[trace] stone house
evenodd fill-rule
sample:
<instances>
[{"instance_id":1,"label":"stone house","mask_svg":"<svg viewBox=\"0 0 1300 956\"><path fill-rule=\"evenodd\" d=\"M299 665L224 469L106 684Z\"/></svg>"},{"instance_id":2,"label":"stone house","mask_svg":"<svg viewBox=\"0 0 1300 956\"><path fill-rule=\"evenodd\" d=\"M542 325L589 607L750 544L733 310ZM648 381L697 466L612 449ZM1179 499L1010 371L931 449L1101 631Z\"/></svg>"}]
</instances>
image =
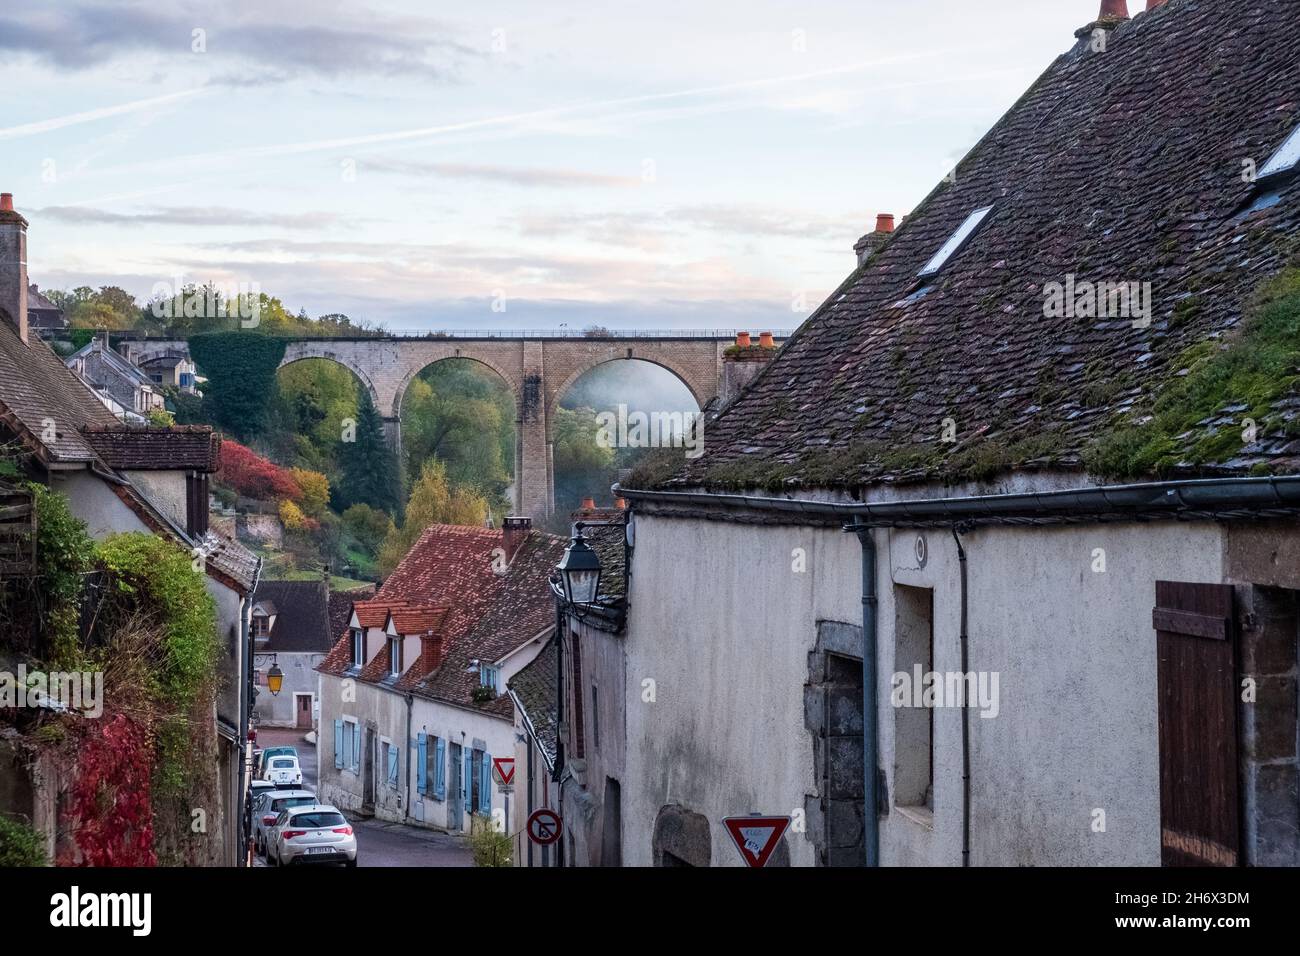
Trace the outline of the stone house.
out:
<instances>
[{"instance_id":1,"label":"stone house","mask_svg":"<svg viewBox=\"0 0 1300 956\"><path fill-rule=\"evenodd\" d=\"M128 420L143 421L151 411L163 410L165 404L164 396L147 374L109 347L107 333L101 333L65 360L67 365L109 406L122 409L121 416Z\"/></svg>"},{"instance_id":2,"label":"stone house","mask_svg":"<svg viewBox=\"0 0 1300 956\"><path fill-rule=\"evenodd\" d=\"M250 616L256 713L259 726L297 728L305 732L312 730L317 718L319 676L315 670L333 645L329 617L330 594L327 579L307 581L262 581L252 599ZM267 683L267 674L275 665L283 672L282 685L278 694L272 694Z\"/></svg>"},{"instance_id":3,"label":"stone house","mask_svg":"<svg viewBox=\"0 0 1300 956\"><path fill-rule=\"evenodd\" d=\"M260 559L237 543L212 532L208 527L209 477L217 469L220 438L207 426L133 427L118 420L72 370L28 326L26 259L27 220L14 210L11 194L0 195L0 444L14 443L22 448L27 477L65 495L72 510L96 540L117 532L141 532L166 537L201 561L206 588L217 603L218 630L225 650L219 665L221 688L216 703L221 807L208 831L221 837L210 858L231 865L242 857L242 799L247 786L242 756L247 754L249 664L247 611L260 569ZM34 816L53 844L58 793L38 793Z\"/></svg>"},{"instance_id":4,"label":"stone house","mask_svg":"<svg viewBox=\"0 0 1300 956\"><path fill-rule=\"evenodd\" d=\"M509 682L508 689L515 703L517 791L522 791L520 812L523 819L542 806L557 810L564 824L560 846L535 847L521 830L515 838L514 863L520 866L622 866L622 791L625 775L627 674L625 662L626 572L630 547L627 534L627 512L622 509L595 509L593 505L572 514L587 543L599 556L602 568L597 607L581 616L571 610L562 612L562 642L552 638L542 653ZM564 709L557 707L562 693Z\"/></svg>"},{"instance_id":5,"label":"stone house","mask_svg":"<svg viewBox=\"0 0 1300 956\"><path fill-rule=\"evenodd\" d=\"M753 812L791 817L783 849L791 865L1297 865L1300 861L1300 800L1297 796L1297 634L1300 629L1300 395L1295 391L1300 134L1300 34L1289 1L1170 0L1130 20L1108 5L937 188L857 266L706 433L704 456L671 472L636 472L617 488L632 504L635 545L629 589L623 858L633 865L742 865L721 820ZM639 703L646 680L655 688L654 703Z\"/></svg>"},{"instance_id":6,"label":"stone house","mask_svg":"<svg viewBox=\"0 0 1300 956\"><path fill-rule=\"evenodd\" d=\"M354 602L349 624L321 665L320 797L350 812L456 832L468 832L477 817L512 833L521 824L510 794L501 792L492 779L492 758L514 753L512 704L505 684L537 655L556 627L548 580L562 552L563 539L532 530L530 518L506 518L501 530L439 525L428 528L372 600Z\"/></svg>"}]
</instances>

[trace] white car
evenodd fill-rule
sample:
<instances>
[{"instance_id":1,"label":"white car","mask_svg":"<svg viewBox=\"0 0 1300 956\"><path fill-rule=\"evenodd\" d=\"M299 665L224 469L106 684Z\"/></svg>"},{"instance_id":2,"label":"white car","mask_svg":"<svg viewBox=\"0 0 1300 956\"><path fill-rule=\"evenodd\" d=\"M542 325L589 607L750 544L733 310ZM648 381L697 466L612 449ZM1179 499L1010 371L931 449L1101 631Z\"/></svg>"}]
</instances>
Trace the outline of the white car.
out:
<instances>
[{"instance_id":1,"label":"white car","mask_svg":"<svg viewBox=\"0 0 1300 956\"><path fill-rule=\"evenodd\" d=\"M357 844L353 828L335 806L317 805L290 807L283 810L266 836L268 844L267 863L273 867L299 863L342 863L348 867L357 866Z\"/></svg>"},{"instance_id":2,"label":"white car","mask_svg":"<svg viewBox=\"0 0 1300 956\"><path fill-rule=\"evenodd\" d=\"M267 852L267 832L275 823L282 811L291 807L318 805L315 794L308 790L279 790L260 794L256 799L252 813L252 823L256 852L265 856Z\"/></svg>"},{"instance_id":3,"label":"white car","mask_svg":"<svg viewBox=\"0 0 1300 956\"><path fill-rule=\"evenodd\" d=\"M297 756L278 755L272 757L267 764L262 778L277 784L288 784L301 785L303 780L302 773Z\"/></svg>"}]
</instances>

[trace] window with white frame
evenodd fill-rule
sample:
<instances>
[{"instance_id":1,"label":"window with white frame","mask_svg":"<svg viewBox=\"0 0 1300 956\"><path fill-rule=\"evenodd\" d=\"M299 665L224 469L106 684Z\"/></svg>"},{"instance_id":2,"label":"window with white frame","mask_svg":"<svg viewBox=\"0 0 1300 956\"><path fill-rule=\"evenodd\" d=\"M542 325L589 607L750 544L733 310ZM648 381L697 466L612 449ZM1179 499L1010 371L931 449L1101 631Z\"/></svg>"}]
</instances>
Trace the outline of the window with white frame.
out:
<instances>
[{"instance_id":1,"label":"window with white frame","mask_svg":"<svg viewBox=\"0 0 1300 956\"><path fill-rule=\"evenodd\" d=\"M345 769L359 774L360 766L361 736L359 723L353 718L346 717L334 720L334 740L335 768Z\"/></svg>"},{"instance_id":2,"label":"window with white frame","mask_svg":"<svg viewBox=\"0 0 1300 956\"><path fill-rule=\"evenodd\" d=\"M1300 165L1300 126L1298 126L1287 138L1279 148L1259 171L1258 176L1259 180L1266 180L1294 173Z\"/></svg>"},{"instance_id":3,"label":"window with white frame","mask_svg":"<svg viewBox=\"0 0 1300 956\"><path fill-rule=\"evenodd\" d=\"M497 693L501 694L501 673L499 668L495 666L486 664L482 664L480 668L481 685L490 688Z\"/></svg>"},{"instance_id":4,"label":"window with white frame","mask_svg":"<svg viewBox=\"0 0 1300 956\"><path fill-rule=\"evenodd\" d=\"M991 212L994 207L988 206L972 212L920 271L917 276L924 278L935 275L941 271L948 261L962 249L980 227Z\"/></svg>"},{"instance_id":5,"label":"window with white frame","mask_svg":"<svg viewBox=\"0 0 1300 956\"><path fill-rule=\"evenodd\" d=\"M390 636L388 640L389 662L389 671L390 675L399 675L402 671L403 640L400 637Z\"/></svg>"},{"instance_id":6,"label":"window with white frame","mask_svg":"<svg viewBox=\"0 0 1300 956\"><path fill-rule=\"evenodd\" d=\"M365 635L362 629L357 628L352 630L352 664L357 667L364 666L365 660Z\"/></svg>"}]
</instances>

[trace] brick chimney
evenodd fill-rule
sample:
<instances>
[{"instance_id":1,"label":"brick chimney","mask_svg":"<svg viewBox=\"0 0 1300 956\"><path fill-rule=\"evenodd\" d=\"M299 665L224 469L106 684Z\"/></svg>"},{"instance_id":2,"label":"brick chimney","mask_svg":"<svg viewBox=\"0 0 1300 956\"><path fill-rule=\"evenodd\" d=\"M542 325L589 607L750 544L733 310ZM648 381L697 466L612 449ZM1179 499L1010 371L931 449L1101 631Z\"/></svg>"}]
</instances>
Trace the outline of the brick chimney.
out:
<instances>
[{"instance_id":1,"label":"brick chimney","mask_svg":"<svg viewBox=\"0 0 1300 956\"><path fill-rule=\"evenodd\" d=\"M427 633L421 636L421 652L426 658L428 665L428 673L434 671L441 665L443 658L443 642L441 633Z\"/></svg>"},{"instance_id":2,"label":"brick chimney","mask_svg":"<svg viewBox=\"0 0 1300 956\"><path fill-rule=\"evenodd\" d=\"M3 314L3 319L15 327L24 344L28 342L28 304L29 290L27 260L27 221L14 210L12 193L2 193L0 197L0 310Z\"/></svg>"},{"instance_id":3,"label":"brick chimney","mask_svg":"<svg viewBox=\"0 0 1300 956\"><path fill-rule=\"evenodd\" d=\"M895 217L891 214L878 214L875 229L858 240L854 247L859 267L883 246L895 228Z\"/></svg>"},{"instance_id":4,"label":"brick chimney","mask_svg":"<svg viewBox=\"0 0 1300 956\"><path fill-rule=\"evenodd\" d=\"M512 561L515 555L530 535L532 527L532 521L530 517L518 516L508 516L503 519L502 528L502 546L505 552L507 562Z\"/></svg>"}]
</instances>

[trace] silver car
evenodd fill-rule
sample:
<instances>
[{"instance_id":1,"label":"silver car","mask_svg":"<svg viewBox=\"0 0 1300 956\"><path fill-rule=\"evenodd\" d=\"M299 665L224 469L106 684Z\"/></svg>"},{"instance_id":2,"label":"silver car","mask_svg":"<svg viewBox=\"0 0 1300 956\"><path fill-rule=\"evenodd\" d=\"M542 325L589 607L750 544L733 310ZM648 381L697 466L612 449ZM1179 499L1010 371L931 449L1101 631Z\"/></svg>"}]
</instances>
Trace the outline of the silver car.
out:
<instances>
[{"instance_id":1,"label":"silver car","mask_svg":"<svg viewBox=\"0 0 1300 956\"><path fill-rule=\"evenodd\" d=\"M299 863L342 863L349 867L357 866L357 844L353 828L334 806L314 804L309 806L290 807L282 810L266 837L268 848L267 863L273 867Z\"/></svg>"},{"instance_id":2,"label":"silver car","mask_svg":"<svg viewBox=\"0 0 1300 956\"><path fill-rule=\"evenodd\" d=\"M317 805L316 795L308 790L277 790L259 794L253 807L252 820L256 852L265 856L267 849L267 832L274 824L283 810L292 807Z\"/></svg>"}]
</instances>

